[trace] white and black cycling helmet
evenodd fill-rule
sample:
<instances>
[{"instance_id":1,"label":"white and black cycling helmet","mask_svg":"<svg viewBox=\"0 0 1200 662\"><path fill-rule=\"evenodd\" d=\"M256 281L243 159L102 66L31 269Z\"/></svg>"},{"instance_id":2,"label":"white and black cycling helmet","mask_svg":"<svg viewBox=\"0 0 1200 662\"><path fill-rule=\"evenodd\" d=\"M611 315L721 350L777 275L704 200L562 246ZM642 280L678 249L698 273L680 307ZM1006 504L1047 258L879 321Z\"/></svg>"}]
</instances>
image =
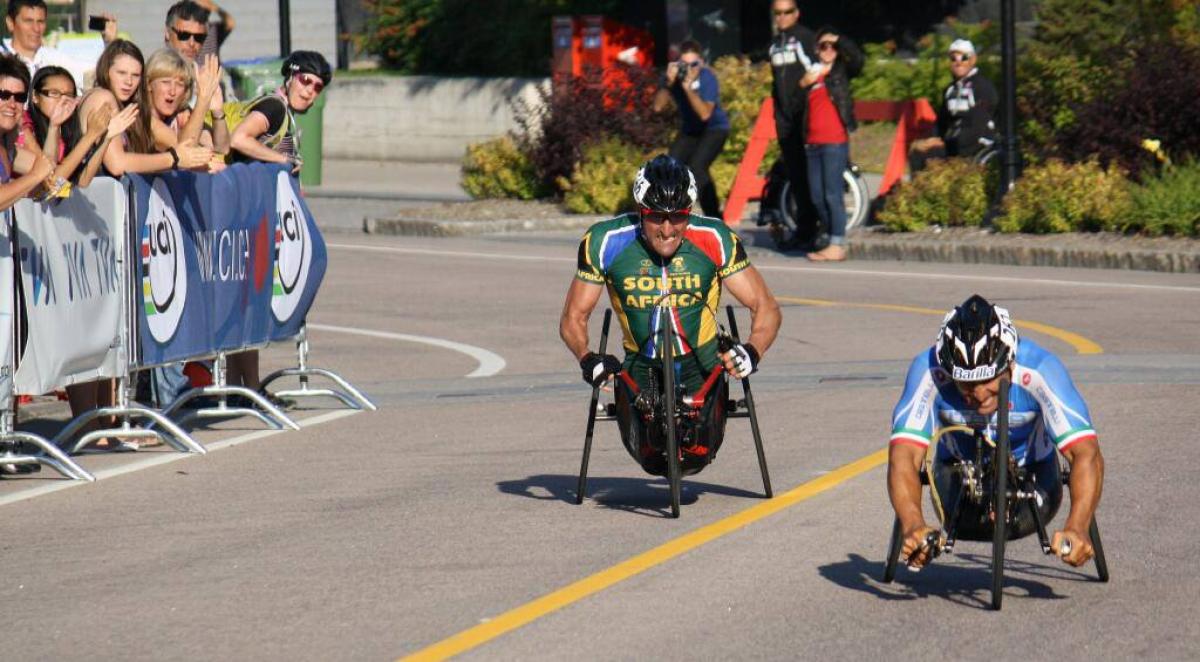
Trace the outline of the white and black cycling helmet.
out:
<instances>
[{"instance_id":1,"label":"white and black cycling helmet","mask_svg":"<svg viewBox=\"0 0 1200 662\"><path fill-rule=\"evenodd\" d=\"M642 166L637 173L633 187L633 198L639 207L660 212L676 212L693 207L698 197L697 187L694 176L688 167L674 158L664 154L654 158Z\"/></svg>"},{"instance_id":2,"label":"white and black cycling helmet","mask_svg":"<svg viewBox=\"0 0 1200 662\"><path fill-rule=\"evenodd\" d=\"M936 342L936 354L939 365L957 382L978 382L992 379L1013 363L1018 343L1018 335L1006 309L993 305L976 293L946 315Z\"/></svg>"}]
</instances>

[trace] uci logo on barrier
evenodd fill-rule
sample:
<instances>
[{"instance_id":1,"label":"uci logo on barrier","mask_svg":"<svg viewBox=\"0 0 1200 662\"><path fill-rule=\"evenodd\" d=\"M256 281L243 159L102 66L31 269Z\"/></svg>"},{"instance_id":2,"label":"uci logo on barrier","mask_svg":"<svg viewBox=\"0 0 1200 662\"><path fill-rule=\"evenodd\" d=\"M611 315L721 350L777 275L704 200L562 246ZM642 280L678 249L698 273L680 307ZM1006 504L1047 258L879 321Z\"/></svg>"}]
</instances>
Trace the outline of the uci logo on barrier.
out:
<instances>
[{"instance_id":1,"label":"uci logo on barrier","mask_svg":"<svg viewBox=\"0 0 1200 662\"><path fill-rule=\"evenodd\" d=\"M187 270L182 242L183 234L171 195L164 181L160 179L154 182L150 196L146 221L142 229L142 254L144 309L149 329L154 339L161 343L169 341L175 333L182 315L187 295Z\"/></svg>"},{"instance_id":2,"label":"uci logo on barrier","mask_svg":"<svg viewBox=\"0 0 1200 662\"><path fill-rule=\"evenodd\" d=\"M271 304L273 314L279 322L286 322L292 315L299 304L305 289L312 257L312 248L307 219L293 189L290 177L287 172L279 172L277 179L277 215L278 223L275 235L275 263Z\"/></svg>"}]
</instances>

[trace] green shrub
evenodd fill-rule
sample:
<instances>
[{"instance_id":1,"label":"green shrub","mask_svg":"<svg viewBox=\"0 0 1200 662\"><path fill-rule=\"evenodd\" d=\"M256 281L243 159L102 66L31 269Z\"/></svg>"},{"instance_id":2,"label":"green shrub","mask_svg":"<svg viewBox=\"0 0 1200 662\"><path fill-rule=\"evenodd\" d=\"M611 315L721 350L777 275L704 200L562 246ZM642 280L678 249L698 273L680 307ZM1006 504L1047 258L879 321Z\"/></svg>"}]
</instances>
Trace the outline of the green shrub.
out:
<instances>
[{"instance_id":1,"label":"green shrub","mask_svg":"<svg viewBox=\"0 0 1200 662\"><path fill-rule=\"evenodd\" d=\"M764 99L771 96L772 77L770 65L766 63L752 63L747 57L730 55L719 58L711 65L721 86L721 105L730 119L730 133L724 148L712 168L712 172L717 191L722 200L727 197L736 169L744 154ZM779 156L777 143L772 141L763 160L764 164L761 170L765 172Z\"/></svg>"},{"instance_id":2,"label":"green shrub","mask_svg":"<svg viewBox=\"0 0 1200 662\"><path fill-rule=\"evenodd\" d=\"M528 157L520 151L511 136L505 136L497 139L469 145L462 163L462 187L473 198L513 198L527 200L537 198L541 192L538 177Z\"/></svg>"},{"instance_id":3,"label":"green shrub","mask_svg":"<svg viewBox=\"0 0 1200 662\"><path fill-rule=\"evenodd\" d=\"M895 231L911 231L923 229L931 225L952 226L979 226L984 218L988 208L988 197L985 168L964 159L947 159L933 161L909 183L887 197L885 205L878 215L880 221L887 229Z\"/></svg>"},{"instance_id":4,"label":"green shrub","mask_svg":"<svg viewBox=\"0 0 1200 662\"><path fill-rule=\"evenodd\" d=\"M1043 164L1026 169L1011 191L1005 196L1002 213L996 220L996 227L1003 232L1048 233L1115 229L1130 211L1130 184L1121 171L1115 168L1104 169L1094 161L1075 164L1068 164L1052 158Z\"/></svg>"},{"instance_id":5,"label":"green shrub","mask_svg":"<svg viewBox=\"0 0 1200 662\"><path fill-rule=\"evenodd\" d=\"M577 213L617 214L633 208L632 186L638 167L649 158L643 149L615 138L611 138L585 145L583 149L583 156L568 181L559 181L558 186L564 190L563 204L568 210Z\"/></svg>"},{"instance_id":6,"label":"green shrub","mask_svg":"<svg viewBox=\"0 0 1200 662\"><path fill-rule=\"evenodd\" d=\"M1140 186L1135 186L1131 191L1132 208L1119 229L1126 231L1137 231L1153 235L1200 236L1200 162L1193 160L1177 166L1168 166L1156 177L1146 179Z\"/></svg>"}]
</instances>

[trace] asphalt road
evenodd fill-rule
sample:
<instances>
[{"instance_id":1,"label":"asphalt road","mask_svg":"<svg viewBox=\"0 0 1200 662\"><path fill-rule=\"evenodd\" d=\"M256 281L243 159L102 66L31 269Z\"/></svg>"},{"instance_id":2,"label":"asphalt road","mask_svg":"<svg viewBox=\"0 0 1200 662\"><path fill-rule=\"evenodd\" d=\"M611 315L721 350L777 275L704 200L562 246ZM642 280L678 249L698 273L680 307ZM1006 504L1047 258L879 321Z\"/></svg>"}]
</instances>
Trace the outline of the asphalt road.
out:
<instances>
[{"instance_id":1,"label":"asphalt road","mask_svg":"<svg viewBox=\"0 0 1200 662\"><path fill-rule=\"evenodd\" d=\"M643 474L624 452L611 423L598 429L585 505L573 503L589 391L557 336L557 320L573 268L575 237L531 234L459 241L368 237L330 235L330 269L312 316L313 364L337 369L377 401L379 412L342 415L333 406L296 412L309 423L299 432L264 434L247 418L198 432L201 442L222 446L202 458L160 450L80 459L103 479L71 488L48 472L0 481L0 599L5 615L0 654L3 659L390 660L448 640L468 659L966 659L1195 658L1200 632L1195 616L1198 484L1196 435L1188 422L1200 406L1200 278L1147 273L872 262L816 265L763 252L752 256L785 306L783 330L753 381L776 498L765 501L747 422L732 420L719 460L685 482L682 518L666 518L666 484ZM879 583L891 520L880 457L907 361L933 338L943 310L976 291L1009 307L1023 332L1062 356L1091 407L1109 470L1099 518L1113 579L1105 585L1040 553L1034 538L1010 543L1004 611L987 611L990 546L966 542L919 575L901 569L896 584ZM267 368L287 364L289 348L276 346L263 354ZM52 428L58 408L32 425Z\"/></svg>"}]
</instances>

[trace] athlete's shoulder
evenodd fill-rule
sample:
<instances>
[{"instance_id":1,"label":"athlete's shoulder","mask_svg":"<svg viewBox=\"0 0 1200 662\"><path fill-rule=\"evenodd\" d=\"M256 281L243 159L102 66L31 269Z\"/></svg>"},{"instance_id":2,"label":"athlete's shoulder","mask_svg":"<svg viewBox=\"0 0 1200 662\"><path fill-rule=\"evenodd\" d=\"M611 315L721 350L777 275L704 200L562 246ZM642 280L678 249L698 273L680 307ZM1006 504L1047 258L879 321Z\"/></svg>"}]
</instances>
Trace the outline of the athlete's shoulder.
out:
<instances>
[{"instance_id":1,"label":"athlete's shoulder","mask_svg":"<svg viewBox=\"0 0 1200 662\"><path fill-rule=\"evenodd\" d=\"M1054 354L1027 337L1022 337L1018 342L1016 361L1018 365L1026 368L1035 369L1045 366L1057 367L1061 366L1061 360Z\"/></svg>"},{"instance_id":2,"label":"athlete's shoulder","mask_svg":"<svg viewBox=\"0 0 1200 662\"><path fill-rule=\"evenodd\" d=\"M696 215L692 215L685 236L693 244L718 267L721 277L726 277L747 267L750 263L740 237L720 219Z\"/></svg>"},{"instance_id":3,"label":"athlete's shoulder","mask_svg":"<svg viewBox=\"0 0 1200 662\"><path fill-rule=\"evenodd\" d=\"M577 278L591 282L603 282L603 276L618 256L636 240L638 226L632 214L627 214L598 222L589 227L585 232L578 249L578 265Z\"/></svg>"}]
</instances>

